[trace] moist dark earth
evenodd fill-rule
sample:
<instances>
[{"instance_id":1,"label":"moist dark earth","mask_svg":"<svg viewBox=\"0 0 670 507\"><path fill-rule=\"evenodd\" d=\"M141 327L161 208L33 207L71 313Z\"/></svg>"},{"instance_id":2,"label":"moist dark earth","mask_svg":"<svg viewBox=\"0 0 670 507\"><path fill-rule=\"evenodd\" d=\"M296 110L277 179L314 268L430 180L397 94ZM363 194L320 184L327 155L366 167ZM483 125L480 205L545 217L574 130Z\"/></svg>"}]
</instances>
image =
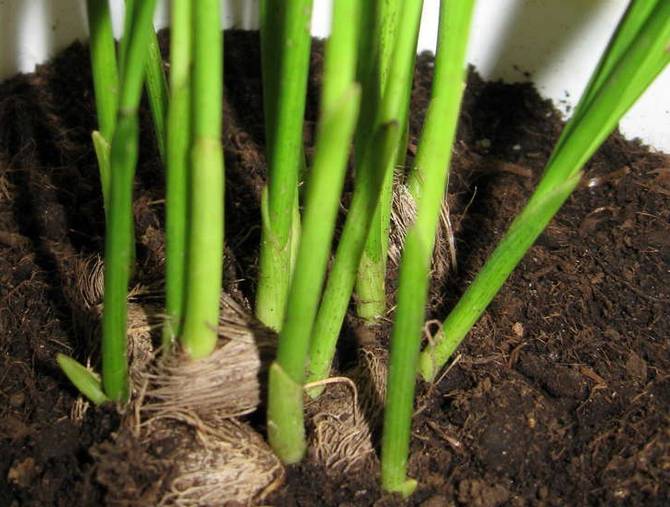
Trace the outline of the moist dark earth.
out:
<instances>
[{"instance_id":1,"label":"moist dark earth","mask_svg":"<svg viewBox=\"0 0 670 507\"><path fill-rule=\"evenodd\" d=\"M409 471L420 483L408 505L437 506L669 505L670 499L670 323L670 158L614 133L587 166L584 181L519 266L454 357L448 369L434 385L419 385ZM82 328L65 292L76 278L71 259L102 252L104 219L95 158L90 138L95 122L88 49L77 42L48 64L0 84L0 505L100 505L105 493L92 479L94 463L87 450L115 430L119 421L113 409L88 410L83 420L75 418L77 394L55 365L56 352L66 352L83 361L96 356L96 345ZM531 193L563 125L560 114L528 84L486 83L470 70L453 160L448 197L459 265L443 283L433 285L427 319L443 319ZM224 138L226 166L226 288L242 301L253 301L259 238L259 195L265 180L264 142L258 34L228 31L225 38L225 74L226 96ZM141 149L135 192L138 281L149 283L162 277L164 197L163 170L156 149L147 107L143 107ZM284 486L264 503L276 505L403 505L402 499L382 494L372 473L333 481L315 466L303 465L288 469ZM417 60L407 161L410 165L430 93L433 56L421 55ZM305 134L307 158L311 157L322 56L320 43L314 43ZM343 335L356 337L358 325L349 317ZM395 272L389 269L389 293L392 301ZM341 363L353 357L345 340ZM389 328L377 334L385 343Z\"/></svg>"}]
</instances>

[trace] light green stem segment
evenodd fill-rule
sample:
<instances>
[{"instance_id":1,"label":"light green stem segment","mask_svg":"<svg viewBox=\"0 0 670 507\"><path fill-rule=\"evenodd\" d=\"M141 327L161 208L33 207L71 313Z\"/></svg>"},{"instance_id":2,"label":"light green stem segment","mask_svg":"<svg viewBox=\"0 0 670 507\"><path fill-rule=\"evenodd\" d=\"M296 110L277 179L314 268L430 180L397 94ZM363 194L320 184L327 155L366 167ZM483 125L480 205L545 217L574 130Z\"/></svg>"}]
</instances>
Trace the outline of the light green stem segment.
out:
<instances>
[{"instance_id":1,"label":"light green stem segment","mask_svg":"<svg viewBox=\"0 0 670 507\"><path fill-rule=\"evenodd\" d=\"M397 121L400 127L400 136L397 143L395 155L389 164L393 166L398 159L404 160L404 146L409 104L411 95L412 78L420 19L423 2L415 0L400 2L396 0L382 0L376 29L379 34L379 84L382 100L377 113L377 123L393 118ZM361 260L356 287L357 302L356 307L358 316L372 324L385 313L386 307L385 283L394 168L390 167L385 172L385 179ZM378 170L375 168L362 167L358 170Z\"/></svg>"},{"instance_id":2,"label":"light green stem segment","mask_svg":"<svg viewBox=\"0 0 670 507\"><path fill-rule=\"evenodd\" d=\"M326 45L321 106L313 165L307 185L304 218L295 271L291 282L285 318L280 334L275 365L284 375L270 375L270 382L280 382L277 386L270 386L271 396L277 396L279 401L271 400L268 407L268 428L273 428L270 441L277 454L284 462L291 463L301 458L305 448L303 421L302 388L314 321L319 303L340 202L340 197L346 172L349 150L357 120L360 100L360 88L355 82L357 25L350 21L358 17L358 0L338 0L334 5L332 34ZM296 396L296 405L287 406L283 400L291 398L296 385L300 388L300 396ZM284 378L291 379L288 384Z\"/></svg>"},{"instance_id":3,"label":"light green stem segment","mask_svg":"<svg viewBox=\"0 0 670 507\"><path fill-rule=\"evenodd\" d=\"M163 66L163 62L156 33L152 31L152 35L149 41L146 68L145 85L153 120L155 135L159 153L161 159L165 164L166 158L166 122L168 103L168 89L167 82Z\"/></svg>"},{"instance_id":4,"label":"light green stem segment","mask_svg":"<svg viewBox=\"0 0 670 507\"><path fill-rule=\"evenodd\" d=\"M269 372L267 423L268 440L274 451L284 463L291 464L298 463L304 455L306 446L303 413L303 384L295 381L282 369L280 365L275 362L271 366Z\"/></svg>"},{"instance_id":5,"label":"light green stem segment","mask_svg":"<svg viewBox=\"0 0 670 507\"><path fill-rule=\"evenodd\" d=\"M132 209L132 193L134 176L137 160L139 130L137 113L141 95L148 41L152 31L152 17L156 0L147 0L136 5L135 9L127 9L124 40L124 55L122 59L119 110L111 148L111 183L105 242L104 307L102 321L102 383L105 394L113 401L125 401L128 397L128 375L126 327L127 319L127 295L131 264L134 255Z\"/></svg>"},{"instance_id":6,"label":"light green stem segment","mask_svg":"<svg viewBox=\"0 0 670 507\"><path fill-rule=\"evenodd\" d=\"M342 324L348 307L365 243L385 175L382 171L374 171L357 172L355 187L331 271L329 275L316 318L312 335L314 336L310 351L308 383L325 379L329 374ZM372 167L387 168L394 155L399 135L398 123L394 122L379 126L367 155L373 159L369 163ZM316 387L310 390L309 394L316 398L324 389Z\"/></svg>"},{"instance_id":7,"label":"light green stem segment","mask_svg":"<svg viewBox=\"0 0 670 507\"><path fill-rule=\"evenodd\" d=\"M430 250L430 245L425 242L418 228L412 228L406 238L399 276L399 283L402 290L398 292L395 319L392 336L392 344L387 383L388 386L384 417L384 428L382 436L382 487L387 491L400 493L404 496L411 494L418 483L406 476L413 407L417 360L420 349L420 340L415 334L424 324L425 300L429 277L425 273L430 271L430 259L426 262L425 250Z\"/></svg>"},{"instance_id":8,"label":"light green stem segment","mask_svg":"<svg viewBox=\"0 0 670 507\"><path fill-rule=\"evenodd\" d=\"M322 115L313 168L310 177L303 227L297 260L297 267L291 283L285 320L280 333L276 364L298 385L304 384L305 367L313 325L318 306L325 274L346 166L349 145L357 117L359 97L358 87L353 82L345 95ZM283 456L279 450L295 446L304 448L304 441L299 440L304 433L302 426L302 396L298 414L292 414L289 420L300 420L300 428L293 426L280 431L278 435L291 439L293 445L278 439L270 442L282 460L288 462L294 454ZM278 427L286 423L269 409L282 403L269 404L268 417ZM282 400L288 394L278 394ZM281 411L288 411L288 407L282 407Z\"/></svg>"},{"instance_id":9,"label":"light green stem segment","mask_svg":"<svg viewBox=\"0 0 670 507\"><path fill-rule=\"evenodd\" d=\"M102 386L99 377L94 373L69 356L58 353L56 359L59 365L62 370L75 387L95 405L99 405L109 400L102 390Z\"/></svg>"},{"instance_id":10,"label":"light green stem segment","mask_svg":"<svg viewBox=\"0 0 670 507\"><path fill-rule=\"evenodd\" d=\"M337 341L352 293L375 211L378 205L384 182L388 180L401 135L398 120L402 118L401 111L414 57L422 4L422 0L412 0L404 3L402 26L399 30L395 51L389 70L388 84L380 105L375 111L372 133L362 149L362 157L357 168L354 191L343 230L316 319L313 334L315 338L310 351L309 382L321 380L328 376L334 355ZM322 392L323 388L310 389L310 395L316 397ZM358 125L359 133L364 123L362 118ZM363 33L361 41L366 40ZM367 46L373 44L368 40ZM373 83L375 78L369 77Z\"/></svg>"},{"instance_id":11,"label":"light green stem segment","mask_svg":"<svg viewBox=\"0 0 670 507\"><path fill-rule=\"evenodd\" d=\"M223 99L223 41L220 26L220 4L218 0L201 0L192 3L193 51L192 96L192 125L193 145L191 154L190 207L186 288L187 296L181 342L186 352L194 359L208 356L215 348L218 336L219 305L222 279L224 241L224 167L222 147L220 143Z\"/></svg>"},{"instance_id":12,"label":"light green stem segment","mask_svg":"<svg viewBox=\"0 0 670 507\"><path fill-rule=\"evenodd\" d=\"M633 4L625 16L636 15L636 19L623 19L586 92L576 111L575 116L566 127L569 131L557 145L538 186L525 208L515 220L485 265L445 321L441 333L420 355L419 370L424 379L431 382L497 293L509 275L578 183L583 166L612 131L622 116L670 61L670 2L658 1L643 19L637 17L640 12ZM628 34L632 26L634 34L626 44L620 30ZM615 51L617 58L612 58L610 51Z\"/></svg>"},{"instance_id":13,"label":"light green stem segment","mask_svg":"<svg viewBox=\"0 0 670 507\"><path fill-rule=\"evenodd\" d=\"M474 0L464 0L457 2L442 0L440 7L439 31L431 99L419 143L417 155L409 178L410 192L416 202L417 216L408 233L401 261L395 318L391 341L390 362L382 444L381 463L382 486L386 490L407 495L416 485L415 481L406 479L417 366L425 317L425 311L436 231L442 202L447 185L452 146L455 138L463 89L465 84L465 60Z\"/></svg>"},{"instance_id":14,"label":"light green stem segment","mask_svg":"<svg viewBox=\"0 0 670 507\"><path fill-rule=\"evenodd\" d=\"M262 4L261 36L263 53L264 91L266 115L266 137L269 180L263 206L264 210L260 257L260 266L256 299L256 316L271 328L279 330L283 321L289 287L291 260L294 212L302 152L303 120L304 115L311 40L310 27L312 0L265 0Z\"/></svg>"},{"instance_id":15,"label":"light green stem segment","mask_svg":"<svg viewBox=\"0 0 670 507\"><path fill-rule=\"evenodd\" d=\"M183 317L186 286L185 281L188 212L189 206L188 196L189 190L189 157L191 96L190 92L191 84L192 21L191 0L173 0L171 17L170 78L170 97L167 120L166 207L166 309L167 317L163 331L163 345L165 352L171 348L180 332Z\"/></svg>"},{"instance_id":16,"label":"light green stem segment","mask_svg":"<svg viewBox=\"0 0 670 507\"><path fill-rule=\"evenodd\" d=\"M104 206L106 211L109 205L110 171L110 143L114 132L118 105L119 83L118 70L115 45L109 8L107 0L87 0L87 9L90 38L91 65L99 129L91 134L98 162Z\"/></svg>"}]
</instances>

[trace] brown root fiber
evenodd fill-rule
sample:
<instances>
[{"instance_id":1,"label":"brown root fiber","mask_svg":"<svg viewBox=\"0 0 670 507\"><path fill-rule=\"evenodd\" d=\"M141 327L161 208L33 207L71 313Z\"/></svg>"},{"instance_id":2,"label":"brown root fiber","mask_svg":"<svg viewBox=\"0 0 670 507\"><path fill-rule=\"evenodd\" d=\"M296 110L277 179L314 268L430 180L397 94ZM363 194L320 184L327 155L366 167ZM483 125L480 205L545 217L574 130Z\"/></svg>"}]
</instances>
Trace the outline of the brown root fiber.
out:
<instances>
[{"instance_id":1,"label":"brown root fiber","mask_svg":"<svg viewBox=\"0 0 670 507\"><path fill-rule=\"evenodd\" d=\"M341 382L328 387L318 399L311 402L306 406L307 417L311 436L309 446L309 459L323 467L328 475L335 477L341 477L351 473L374 470L376 459L369 424L358 404L356 385L344 376Z\"/></svg>"},{"instance_id":2,"label":"brown root fiber","mask_svg":"<svg viewBox=\"0 0 670 507\"><path fill-rule=\"evenodd\" d=\"M327 380L328 386L319 398L308 403L306 409L310 433L309 459L325 469L327 474L333 477L342 477L348 474L361 472L376 473L378 461L375 452L373 435L380 424L383 405L386 389L387 352L379 347L367 347L361 349L358 365L349 373L349 377L335 377Z\"/></svg>"},{"instance_id":3,"label":"brown root fiber","mask_svg":"<svg viewBox=\"0 0 670 507\"><path fill-rule=\"evenodd\" d=\"M109 505L204 506L238 504L247 505L254 501L260 501L280 485L283 475L283 469L279 461L260 436L245 423L232 419L218 422L215 427L193 418L152 418L140 423L136 416L132 415L126 419L123 429L111 439L91 451L96 460L95 479L107 489L106 501Z\"/></svg>"},{"instance_id":4,"label":"brown root fiber","mask_svg":"<svg viewBox=\"0 0 670 507\"><path fill-rule=\"evenodd\" d=\"M195 361L187 358L181 353L171 354L154 362L144 376L145 391L141 410L153 416L181 414L194 414L203 421L212 421L244 415L254 411L260 403L261 391L260 379L264 370L265 358L274 349L276 340L274 333L255 321L230 296L224 295L222 299L218 346L214 352L206 358Z\"/></svg>"},{"instance_id":5,"label":"brown root fiber","mask_svg":"<svg viewBox=\"0 0 670 507\"><path fill-rule=\"evenodd\" d=\"M414 222L416 217L416 203L408 188L403 182L394 181L393 202L391 214L391 225L389 241L389 257L394 266L399 266L402 250L407 232ZM457 270L455 242L450 219L449 207L445 196L442 203L435 242L432 265L432 279L439 281L444 280L450 269Z\"/></svg>"},{"instance_id":6,"label":"brown root fiber","mask_svg":"<svg viewBox=\"0 0 670 507\"><path fill-rule=\"evenodd\" d=\"M281 484L284 468L259 434L236 417L255 411L260 402L261 394L260 378L264 369L264 358L272 353L276 342L274 333L256 322L230 296L222 295L218 348L206 359L192 360L177 352L161 357L149 352L148 360L136 372L134 397L120 430L113 439L97 447L93 452L96 463L96 480L108 489L107 502L113 505L142 505L199 506L245 504L261 499ZM132 344L133 328L128 326ZM129 313L135 304L129 303Z\"/></svg>"}]
</instances>

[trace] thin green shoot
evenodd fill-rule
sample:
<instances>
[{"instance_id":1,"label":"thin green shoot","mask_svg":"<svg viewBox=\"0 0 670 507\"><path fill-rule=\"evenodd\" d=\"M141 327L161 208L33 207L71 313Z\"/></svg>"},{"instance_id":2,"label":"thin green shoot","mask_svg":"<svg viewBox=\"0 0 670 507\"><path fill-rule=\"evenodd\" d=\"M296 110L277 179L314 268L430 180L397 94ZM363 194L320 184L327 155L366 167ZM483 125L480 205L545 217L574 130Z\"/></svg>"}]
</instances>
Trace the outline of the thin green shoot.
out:
<instances>
[{"instance_id":1,"label":"thin green shoot","mask_svg":"<svg viewBox=\"0 0 670 507\"><path fill-rule=\"evenodd\" d=\"M357 120L360 96L359 86L355 82L357 25L349 21L357 17L357 0L339 0L334 4L332 34L327 43L320 117L313 166L309 176L303 225L295 270L290 287L287 308L280 334L276 359L270 370L268 412L268 435L270 443L278 456L286 463L294 463L302 459L305 449L303 414L303 386L305 378L305 368L315 316L318 308L340 201L340 196L346 172L349 149Z\"/></svg>"},{"instance_id":2,"label":"thin green shoot","mask_svg":"<svg viewBox=\"0 0 670 507\"><path fill-rule=\"evenodd\" d=\"M91 65L98 123L98 130L93 132L92 136L99 167L102 193L105 210L108 206L110 181L109 157L110 144L115 128L118 103L119 84L118 69L116 58L116 52L109 7L107 0L87 0L87 13L90 38L90 45Z\"/></svg>"},{"instance_id":3,"label":"thin green shoot","mask_svg":"<svg viewBox=\"0 0 670 507\"><path fill-rule=\"evenodd\" d=\"M337 341L353 290L366 242L384 183L393 169L393 162L401 135L399 126L406 89L414 57L422 4L422 0L414 0L403 3L402 24L398 31L393 57L391 61L386 89L374 120L372 132L357 169L353 195L345 223L315 322L313 334L314 338L310 352L308 382L314 382L325 379L330 371ZM309 391L311 396L318 396L324 387L316 387Z\"/></svg>"},{"instance_id":4,"label":"thin green shoot","mask_svg":"<svg viewBox=\"0 0 670 507\"><path fill-rule=\"evenodd\" d=\"M166 201L166 312L167 316L163 331L163 351L169 351L180 333L184 310L186 257L188 217L189 157L191 122L191 79L192 25L191 0L173 0L171 10L170 85L170 96L167 120Z\"/></svg>"},{"instance_id":5,"label":"thin green shoot","mask_svg":"<svg viewBox=\"0 0 670 507\"><path fill-rule=\"evenodd\" d=\"M133 240L132 199L133 181L137 158L139 130L138 121L138 110L144 77L144 69L148 40L152 32L152 16L156 0L147 0L136 5L136 9L127 9L126 16L124 42L124 51L120 75L121 83L117 120L111 148L110 165L111 169L110 196L105 241L104 306L102 322L102 383L105 394L113 401L125 401L128 397L128 368L126 327L127 319L127 296L131 262L134 249Z\"/></svg>"},{"instance_id":6,"label":"thin green shoot","mask_svg":"<svg viewBox=\"0 0 670 507\"><path fill-rule=\"evenodd\" d=\"M262 231L259 273L256 298L256 315L263 323L278 331L283 321L290 280L292 261L295 244L292 240L297 232L295 225L298 181L302 154L303 120L305 107L311 36L309 31L312 6L312 0L266 0L262 6L262 24L261 31L263 58L264 83L267 87L264 97L266 102L266 139L269 181L263 193L262 204Z\"/></svg>"},{"instance_id":7,"label":"thin green shoot","mask_svg":"<svg viewBox=\"0 0 670 507\"><path fill-rule=\"evenodd\" d=\"M161 160L166 163L166 121L168 105L168 89L167 82L163 66L163 62L156 33L152 30L152 35L149 40L147 61L146 66L145 86L152 116L156 140L159 153Z\"/></svg>"},{"instance_id":8,"label":"thin green shoot","mask_svg":"<svg viewBox=\"0 0 670 507\"><path fill-rule=\"evenodd\" d=\"M382 485L385 490L400 493L406 496L412 492L417 482L407 478L407 470L418 356L420 347L437 225L447 185L452 146L455 138L466 74L465 70L467 45L475 0L456 2L441 0L440 14L432 94L413 167L409 179L410 195L414 198L417 211L415 221L408 232L401 261L395 318L392 334L381 457Z\"/></svg>"},{"instance_id":9,"label":"thin green shoot","mask_svg":"<svg viewBox=\"0 0 670 507\"><path fill-rule=\"evenodd\" d=\"M398 89L400 103L397 106L397 118L401 131L394 158L389 164L404 164L408 131L409 106L411 95L416 48L419 27L413 24L413 16L407 17L405 9L418 9L420 17L423 2L410 3L393 0L386 0L379 3L379 10L375 28L379 46L378 78L379 93L383 96L387 92L388 80L392 76L391 71L394 46L400 36L413 37L414 48L410 60L403 64L408 65L405 81ZM390 219L392 202L394 167L387 171L378 205L375 212L363 255L361 259L356 287L356 309L357 315L368 322L373 323L383 316L386 310L386 295L385 286Z\"/></svg>"},{"instance_id":10,"label":"thin green shoot","mask_svg":"<svg viewBox=\"0 0 670 507\"><path fill-rule=\"evenodd\" d=\"M220 2L216 0L202 0L192 3L193 51L191 128L192 136L190 191L190 207L186 267L186 296L181 343L187 354L194 359L208 356L215 348L218 338L219 305L222 282L224 239L224 163L221 143L223 96L223 40L220 27Z\"/></svg>"},{"instance_id":11,"label":"thin green shoot","mask_svg":"<svg viewBox=\"0 0 670 507\"><path fill-rule=\"evenodd\" d=\"M527 251L580 181L583 166L616 126L618 121L670 61L670 3L658 0L642 19L635 4L627 11L599 65L589 86L573 117L566 127L567 133L557 145L549 161L542 179L523 211L512 223L509 229L480 272L444 322L442 330L421 354L419 368L424 380L431 381L461 342ZM628 44L621 42L630 36ZM625 38L621 34L623 29L627 34Z\"/></svg>"}]
</instances>

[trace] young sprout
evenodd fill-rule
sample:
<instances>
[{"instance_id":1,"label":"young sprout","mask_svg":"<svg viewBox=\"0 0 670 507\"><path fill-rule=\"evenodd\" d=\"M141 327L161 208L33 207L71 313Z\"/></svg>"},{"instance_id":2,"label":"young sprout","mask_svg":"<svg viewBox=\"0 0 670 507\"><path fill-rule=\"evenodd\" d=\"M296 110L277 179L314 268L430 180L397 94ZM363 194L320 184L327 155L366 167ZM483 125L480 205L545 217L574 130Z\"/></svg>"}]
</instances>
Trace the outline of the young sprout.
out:
<instances>
[{"instance_id":1,"label":"young sprout","mask_svg":"<svg viewBox=\"0 0 670 507\"><path fill-rule=\"evenodd\" d=\"M104 393L100 379L95 373L85 367L75 360L66 355L58 353L56 358L59 365L62 370L75 387L87 398L97 406L110 400Z\"/></svg>"},{"instance_id":2,"label":"young sprout","mask_svg":"<svg viewBox=\"0 0 670 507\"><path fill-rule=\"evenodd\" d=\"M520 215L513 221L504 237L445 321L439 335L425 348L420 357L420 372L425 380L432 381L496 294L512 271L580 181L584 165L613 130L623 115L670 61L670 2L661 0L648 2L637 1L630 4L577 107L556 146L538 186Z\"/></svg>"},{"instance_id":3,"label":"young sprout","mask_svg":"<svg viewBox=\"0 0 670 507\"><path fill-rule=\"evenodd\" d=\"M262 197L262 230L259 273L256 297L256 315L263 323L278 331L283 321L299 231L297 217L298 182L300 169L304 161L302 156L303 120L305 107L311 38L309 30L313 0L264 0L261 4L261 28L264 98L264 105L266 120L266 154L268 162L268 182Z\"/></svg>"},{"instance_id":4,"label":"young sprout","mask_svg":"<svg viewBox=\"0 0 670 507\"><path fill-rule=\"evenodd\" d=\"M430 278L435 236L447 182L451 151L456 132L462 94L465 83L465 61L468 37L474 4L474 0L455 2L441 0L440 5L440 16L432 94L409 182L410 194L416 201L417 216L414 223L408 232L401 261L395 318L392 334L381 457L382 485L385 490L409 495L417 485L415 481L406 477L414 396L417 360L420 349L421 333L425 318L425 310Z\"/></svg>"}]
</instances>

